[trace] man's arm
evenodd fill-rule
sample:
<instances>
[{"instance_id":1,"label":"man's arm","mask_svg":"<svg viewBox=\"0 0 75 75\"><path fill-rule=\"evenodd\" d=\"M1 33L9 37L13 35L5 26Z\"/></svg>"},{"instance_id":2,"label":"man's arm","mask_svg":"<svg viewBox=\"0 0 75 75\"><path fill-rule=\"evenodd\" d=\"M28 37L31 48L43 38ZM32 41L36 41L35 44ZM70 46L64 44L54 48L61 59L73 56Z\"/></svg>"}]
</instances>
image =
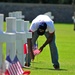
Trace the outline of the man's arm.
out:
<instances>
[{"instance_id":1,"label":"man's arm","mask_svg":"<svg viewBox=\"0 0 75 75\"><path fill-rule=\"evenodd\" d=\"M27 39L28 47L28 51L30 54L31 59L33 60L34 59L34 55L32 49L32 45L31 38L29 39Z\"/></svg>"},{"instance_id":2,"label":"man's arm","mask_svg":"<svg viewBox=\"0 0 75 75\"><path fill-rule=\"evenodd\" d=\"M32 38L28 38L27 40L28 46L28 51L30 54L31 59L34 60L34 55L32 49L32 40L31 42ZM29 32L32 32L32 36L33 38L33 33L30 29Z\"/></svg>"},{"instance_id":3,"label":"man's arm","mask_svg":"<svg viewBox=\"0 0 75 75\"><path fill-rule=\"evenodd\" d=\"M41 51L42 51L44 47L52 41L54 35L54 31L53 33L50 33L50 35L45 42L39 49Z\"/></svg>"}]
</instances>

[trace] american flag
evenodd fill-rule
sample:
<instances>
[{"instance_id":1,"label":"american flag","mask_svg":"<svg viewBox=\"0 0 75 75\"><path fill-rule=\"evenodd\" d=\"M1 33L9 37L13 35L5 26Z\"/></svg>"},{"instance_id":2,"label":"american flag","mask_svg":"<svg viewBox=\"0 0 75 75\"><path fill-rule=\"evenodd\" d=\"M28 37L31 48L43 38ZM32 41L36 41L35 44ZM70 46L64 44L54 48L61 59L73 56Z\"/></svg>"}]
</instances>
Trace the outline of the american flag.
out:
<instances>
[{"instance_id":1,"label":"american flag","mask_svg":"<svg viewBox=\"0 0 75 75\"><path fill-rule=\"evenodd\" d=\"M18 59L16 55L13 61L11 61L9 54L6 58L5 62L6 66L6 71L7 75L19 75L23 74L23 71Z\"/></svg>"},{"instance_id":2,"label":"american flag","mask_svg":"<svg viewBox=\"0 0 75 75\"><path fill-rule=\"evenodd\" d=\"M10 60L9 54L6 58L5 63L6 68L6 72L4 72L8 74L6 75L13 75L13 69L12 71L13 68L11 58Z\"/></svg>"},{"instance_id":3,"label":"american flag","mask_svg":"<svg viewBox=\"0 0 75 75\"><path fill-rule=\"evenodd\" d=\"M16 55L13 61L13 66L15 71L15 75L19 75L24 73L22 72L24 72L18 59Z\"/></svg>"}]
</instances>

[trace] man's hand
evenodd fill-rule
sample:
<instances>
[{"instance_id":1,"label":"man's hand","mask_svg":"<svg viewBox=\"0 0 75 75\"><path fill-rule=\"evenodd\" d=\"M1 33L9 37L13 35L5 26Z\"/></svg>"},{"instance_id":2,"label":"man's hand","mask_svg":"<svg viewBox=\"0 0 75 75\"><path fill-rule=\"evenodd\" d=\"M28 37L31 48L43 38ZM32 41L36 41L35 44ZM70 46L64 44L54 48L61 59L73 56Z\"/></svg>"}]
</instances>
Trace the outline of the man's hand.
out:
<instances>
[{"instance_id":1,"label":"man's hand","mask_svg":"<svg viewBox=\"0 0 75 75\"><path fill-rule=\"evenodd\" d=\"M39 49L41 53L42 52L44 47L42 45Z\"/></svg>"}]
</instances>

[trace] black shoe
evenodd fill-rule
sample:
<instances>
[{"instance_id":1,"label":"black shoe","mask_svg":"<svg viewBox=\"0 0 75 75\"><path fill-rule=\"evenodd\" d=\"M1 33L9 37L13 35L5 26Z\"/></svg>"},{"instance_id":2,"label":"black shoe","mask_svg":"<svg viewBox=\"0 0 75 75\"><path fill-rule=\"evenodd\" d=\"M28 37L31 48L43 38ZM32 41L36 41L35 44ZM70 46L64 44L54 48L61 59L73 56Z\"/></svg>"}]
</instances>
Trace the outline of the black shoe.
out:
<instances>
[{"instance_id":1,"label":"black shoe","mask_svg":"<svg viewBox=\"0 0 75 75\"><path fill-rule=\"evenodd\" d=\"M30 68L30 64L29 66L28 63L25 63L24 68Z\"/></svg>"},{"instance_id":2,"label":"black shoe","mask_svg":"<svg viewBox=\"0 0 75 75\"><path fill-rule=\"evenodd\" d=\"M53 65L54 69L59 70L60 69L59 65Z\"/></svg>"}]
</instances>

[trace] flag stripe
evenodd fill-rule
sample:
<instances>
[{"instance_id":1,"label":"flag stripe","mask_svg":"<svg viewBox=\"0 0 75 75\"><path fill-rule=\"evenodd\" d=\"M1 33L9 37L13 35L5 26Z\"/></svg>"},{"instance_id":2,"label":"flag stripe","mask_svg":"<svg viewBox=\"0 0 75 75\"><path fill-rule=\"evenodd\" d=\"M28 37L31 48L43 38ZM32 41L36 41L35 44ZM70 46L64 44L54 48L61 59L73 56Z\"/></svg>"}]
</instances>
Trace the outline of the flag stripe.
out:
<instances>
[{"instance_id":1,"label":"flag stripe","mask_svg":"<svg viewBox=\"0 0 75 75\"><path fill-rule=\"evenodd\" d=\"M13 67L15 75L17 75L17 70L15 64L13 64Z\"/></svg>"},{"instance_id":2,"label":"flag stripe","mask_svg":"<svg viewBox=\"0 0 75 75\"><path fill-rule=\"evenodd\" d=\"M22 74L23 72L23 70L17 57L16 55L13 61L15 65L17 72L16 70L17 74Z\"/></svg>"},{"instance_id":3,"label":"flag stripe","mask_svg":"<svg viewBox=\"0 0 75 75\"><path fill-rule=\"evenodd\" d=\"M19 62L17 62L20 72L23 73L23 70Z\"/></svg>"},{"instance_id":4,"label":"flag stripe","mask_svg":"<svg viewBox=\"0 0 75 75\"><path fill-rule=\"evenodd\" d=\"M14 59L12 62L9 56L8 55L5 62L6 64L6 70L7 70L9 74L7 75L20 75L24 73L22 72L24 72L18 59L16 55Z\"/></svg>"},{"instance_id":5,"label":"flag stripe","mask_svg":"<svg viewBox=\"0 0 75 75\"><path fill-rule=\"evenodd\" d=\"M9 66L8 71L10 75L13 74L11 68Z\"/></svg>"},{"instance_id":6,"label":"flag stripe","mask_svg":"<svg viewBox=\"0 0 75 75\"><path fill-rule=\"evenodd\" d=\"M12 75L13 75L13 71L11 65L10 65L8 69L9 74Z\"/></svg>"},{"instance_id":7,"label":"flag stripe","mask_svg":"<svg viewBox=\"0 0 75 75\"><path fill-rule=\"evenodd\" d=\"M19 73L20 74L22 74L22 72L21 72L19 67L18 62L17 62L16 66Z\"/></svg>"},{"instance_id":8,"label":"flag stripe","mask_svg":"<svg viewBox=\"0 0 75 75\"><path fill-rule=\"evenodd\" d=\"M12 75L16 75L15 72L13 65L14 64L11 64L9 69L12 73ZM9 74L11 75L11 73Z\"/></svg>"},{"instance_id":9,"label":"flag stripe","mask_svg":"<svg viewBox=\"0 0 75 75\"><path fill-rule=\"evenodd\" d=\"M16 66L18 71L18 73L17 73L18 75L22 73L19 70L18 66ZM18 74L18 73L20 73Z\"/></svg>"},{"instance_id":10,"label":"flag stripe","mask_svg":"<svg viewBox=\"0 0 75 75\"><path fill-rule=\"evenodd\" d=\"M18 67L17 63L15 64L17 71L17 75L21 74L20 73L20 71Z\"/></svg>"},{"instance_id":11,"label":"flag stripe","mask_svg":"<svg viewBox=\"0 0 75 75\"><path fill-rule=\"evenodd\" d=\"M14 65L13 67L13 63L11 66L13 71L13 75L16 75Z\"/></svg>"}]
</instances>

